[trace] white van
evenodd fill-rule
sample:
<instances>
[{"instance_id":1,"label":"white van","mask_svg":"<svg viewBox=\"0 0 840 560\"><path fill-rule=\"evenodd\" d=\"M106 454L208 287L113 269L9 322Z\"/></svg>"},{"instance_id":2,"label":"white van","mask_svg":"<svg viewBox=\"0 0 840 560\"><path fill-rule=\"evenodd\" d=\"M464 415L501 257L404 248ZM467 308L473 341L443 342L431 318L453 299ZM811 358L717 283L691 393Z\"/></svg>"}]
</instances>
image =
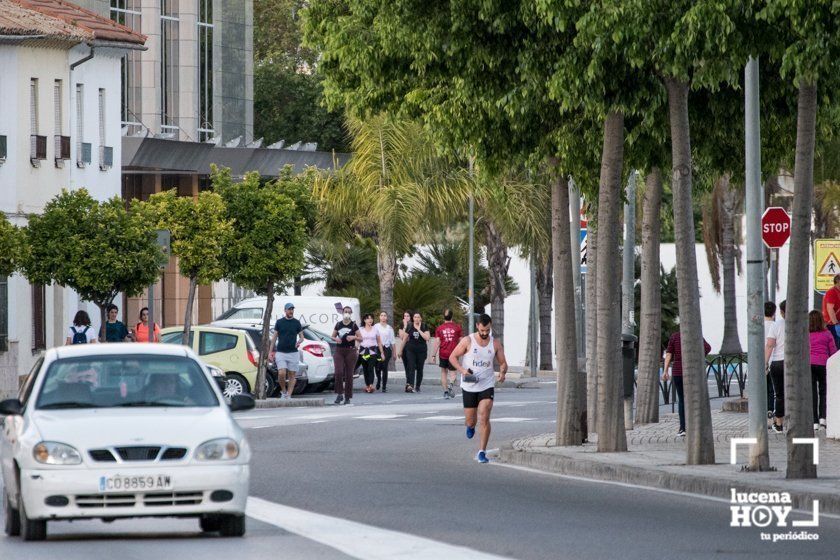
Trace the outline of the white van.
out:
<instances>
[{"instance_id":1,"label":"white van","mask_svg":"<svg viewBox=\"0 0 840 560\"><path fill-rule=\"evenodd\" d=\"M355 298L336 296L285 296L275 295L271 318L272 324L284 314L285 303L292 303L295 307L295 315L303 325L307 325L329 335L337 323L343 319L343 307L348 306L353 310L352 319L361 325L360 305L359 300ZM250 321L262 321L268 297L262 296L242 300L220 316L213 323L217 325L223 325L225 320L240 321L246 319Z\"/></svg>"}]
</instances>

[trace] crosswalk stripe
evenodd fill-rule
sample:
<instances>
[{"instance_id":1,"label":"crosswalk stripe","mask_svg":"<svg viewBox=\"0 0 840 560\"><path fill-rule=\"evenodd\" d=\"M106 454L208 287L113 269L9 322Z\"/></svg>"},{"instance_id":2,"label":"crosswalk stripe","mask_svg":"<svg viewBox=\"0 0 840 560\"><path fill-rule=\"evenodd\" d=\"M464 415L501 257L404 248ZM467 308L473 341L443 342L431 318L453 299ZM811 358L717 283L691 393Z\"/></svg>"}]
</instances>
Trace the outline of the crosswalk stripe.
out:
<instances>
[{"instance_id":1,"label":"crosswalk stripe","mask_svg":"<svg viewBox=\"0 0 840 560\"><path fill-rule=\"evenodd\" d=\"M422 560L499 560L503 557L396 531L384 529L336 517L329 516L287 506L249 496L246 511L248 516L335 549L355 558L366 560L399 560L403 559Z\"/></svg>"},{"instance_id":2,"label":"crosswalk stripe","mask_svg":"<svg viewBox=\"0 0 840 560\"><path fill-rule=\"evenodd\" d=\"M378 420L386 420L400 418L407 416L403 414L372 414L374 415L357 416L353 419Z\"/></svg>"}]
</instances>

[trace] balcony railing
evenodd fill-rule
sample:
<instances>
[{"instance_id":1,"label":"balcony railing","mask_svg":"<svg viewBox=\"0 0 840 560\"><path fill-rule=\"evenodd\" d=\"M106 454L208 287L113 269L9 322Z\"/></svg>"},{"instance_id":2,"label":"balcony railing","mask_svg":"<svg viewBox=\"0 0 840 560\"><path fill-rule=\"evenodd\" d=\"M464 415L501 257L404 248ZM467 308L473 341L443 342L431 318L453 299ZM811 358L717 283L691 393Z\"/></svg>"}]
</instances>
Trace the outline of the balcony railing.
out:
<instances>
[{"instance_id":1,"label":"balcony railing","mask_svg":"<svg viewBox=\"0 0 840 560\"><path fill-rule=\"evenodd\" d=\"M47 137L39 135L30 135L31 142L30 145L31 150L30 153L30 161L34 167L40 167L40 160L45 160L47 156Z\"/></svg>"}]
</instances>

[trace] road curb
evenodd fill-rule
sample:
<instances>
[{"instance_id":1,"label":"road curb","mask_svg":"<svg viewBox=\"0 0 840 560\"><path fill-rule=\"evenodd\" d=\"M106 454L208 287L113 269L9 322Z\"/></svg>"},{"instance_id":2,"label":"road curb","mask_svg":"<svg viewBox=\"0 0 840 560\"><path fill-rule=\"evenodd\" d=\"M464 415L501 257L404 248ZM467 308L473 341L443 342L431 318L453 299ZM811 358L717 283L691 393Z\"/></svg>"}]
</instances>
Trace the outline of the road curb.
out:
<instances>
[{"instance_id":1,"label":"road curb","mask_svg":"<svg viewBox=\"0 0 840 560\"><path fill-rule=\"evenodd\" d=\"M526 467L547 472L605 481L624 483L648 487L710 496L730 500L732 488L736 488L740 492L789 492L793 507L801 510L810 511L814 500L819 500L821 513L840 514L840 496L835 490L817 491L796 490L773 484L774 481L764 481L760 484L685 473L674 472L663 468L645 468L631 465L581 458L577 452L574 456L555 453L544 453L534 450L521 450L513 448L510 443L500 449L499 462ZM670 468L680 468L675 465Z\"/></svg>"},{"instance_id":2,"label":"road curb","mask_svg":"<svg viewBox=\"0 0 840 560\"><path fill-rule=\"evenodd\" d=\"M269 398L267 399L256 400L256 408L273 408L296 407L321 407L325 406L325 398L294 398L290 400L282 400L278 398Z\"/></svg>"}]
</instances>

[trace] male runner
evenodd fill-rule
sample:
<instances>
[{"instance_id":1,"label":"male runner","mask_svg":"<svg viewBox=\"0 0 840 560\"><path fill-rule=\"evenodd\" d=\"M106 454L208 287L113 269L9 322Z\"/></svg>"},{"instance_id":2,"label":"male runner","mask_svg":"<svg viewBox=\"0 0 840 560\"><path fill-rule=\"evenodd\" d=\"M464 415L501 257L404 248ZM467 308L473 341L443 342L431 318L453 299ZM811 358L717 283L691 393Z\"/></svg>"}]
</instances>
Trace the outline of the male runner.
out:
<instances>
[{"instance_id":1,"label":"male runner","mask_svg":"<svg viewBox=\"0 0 840 560\"><path fill-rule=\"evenodd\" d=\"M445 322L436 328L435 335L437 342L437 353L439 357L439 365L441 369L441 383L444 391L443 398L447 399L455 397L454 387L455 369L449 362L449 358L453 350L463 336L461 325L456 324L453 320L453 311L448 308L444 310L443 318Z\"/></svg>"},{"instance_id":2,"label":"male runner","mask_svg":"<svg viewBox=\"0 0 840 560\"><path fill-rule=\"evenodd\" d=\"M461 381L467 438L471 439L474 435L477 422L480 430L480 447L475 459L480 463L487 463L486 450L491 430L490 419L493 404L495 383L494 358L499 362L500 375L499 380L503 382L508 368L502 344L491 336L491 317L483 313L477 320L477 333L462 339L450 355L449 362L462 376Z\"/></svg>"}]
</instances>

